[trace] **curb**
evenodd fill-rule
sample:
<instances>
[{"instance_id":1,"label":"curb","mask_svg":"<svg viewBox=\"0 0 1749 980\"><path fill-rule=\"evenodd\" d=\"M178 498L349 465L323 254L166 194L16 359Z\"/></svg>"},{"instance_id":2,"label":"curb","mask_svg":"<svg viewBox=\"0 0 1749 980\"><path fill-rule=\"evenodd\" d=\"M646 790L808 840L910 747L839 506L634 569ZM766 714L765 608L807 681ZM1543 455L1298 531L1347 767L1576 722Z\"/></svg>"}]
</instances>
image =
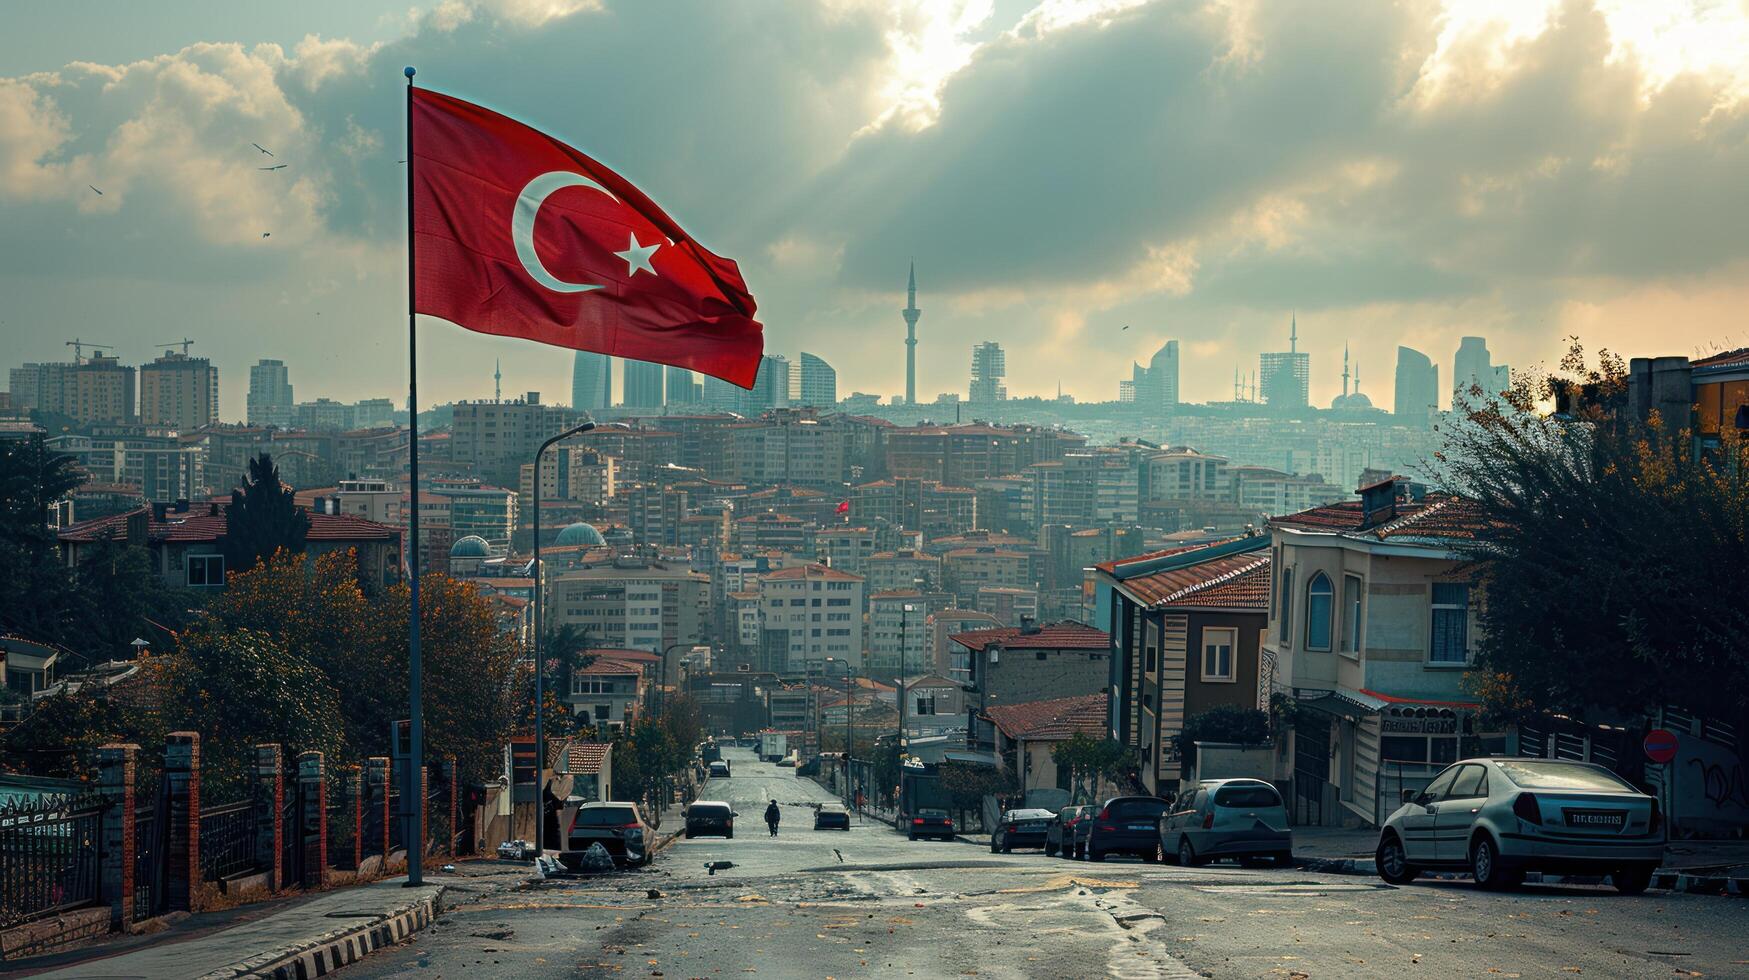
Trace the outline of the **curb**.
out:
<instances>
[{"instance_id":1,"label":"curb","mask_svg":"<svg viewBox=\"0 0 1749 980\"><path fill-rule=\"evenodd\" d=\"M1654 874L1651 887L1670 891L1701 894L1749 895L1749 877L1740 877L1694 874L1668 869L1661 869ZM1364 858L1301 858L1296 862L1302 870L1341 875L1377 876L1376 860ZM1527 883L1579 885L1603 884L1607 879L1605 875L1565 875L1530 872L1524 877ZM1467 874L1452 872L1424 872L1421 877L1433 880L1459 880L1469 878Z\"/></svg>"},{"instance_id":2,"label":"curb","mask_svg":"<svg viewBox=\"0 0 1749 980\"><path fill-rule=\"evenodd\" d=\"M382 948L398 944L429 925L441 909L442 885L437 893L372 923L352 927L320 938L305 948L284 949L267 952L230 967L208 973L199 980L239 980L243 978L270 978L274 980L306 980L327 975Z\"/></svg>"}]
</instances>

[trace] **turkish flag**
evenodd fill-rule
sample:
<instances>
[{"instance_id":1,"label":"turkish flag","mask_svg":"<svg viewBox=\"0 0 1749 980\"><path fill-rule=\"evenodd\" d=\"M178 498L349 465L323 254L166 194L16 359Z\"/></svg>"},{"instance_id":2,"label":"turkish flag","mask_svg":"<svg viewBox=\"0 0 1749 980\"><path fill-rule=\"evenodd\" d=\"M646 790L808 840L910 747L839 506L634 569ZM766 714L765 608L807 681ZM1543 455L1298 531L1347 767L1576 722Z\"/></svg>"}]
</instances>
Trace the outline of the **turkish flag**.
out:
<instances>
[{"instance_id":1,"label":"turkish flag","mask_svg":"<svg viewBox=\"0 0 1749 980\"><path fill-rule=\"evenodd\" d=\"M416 312L443 318L471 330L693 369L751 389L763 349L762 326L754 317L756 306L734 262L703 248L634 185L586 155L530 127L476 105L424 89L414 89L411 126Z\"/></svg>"}]
</instances>

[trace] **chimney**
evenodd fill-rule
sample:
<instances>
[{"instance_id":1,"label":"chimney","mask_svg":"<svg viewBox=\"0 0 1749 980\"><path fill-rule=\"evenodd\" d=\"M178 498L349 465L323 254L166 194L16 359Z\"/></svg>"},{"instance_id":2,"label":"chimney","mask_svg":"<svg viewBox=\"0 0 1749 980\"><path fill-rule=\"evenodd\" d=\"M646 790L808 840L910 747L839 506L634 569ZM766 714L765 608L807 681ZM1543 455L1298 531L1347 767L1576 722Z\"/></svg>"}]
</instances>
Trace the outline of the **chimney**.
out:
<instances>
[{"instance_id":1,"label":"chimney","mask_svg":"<svg viewBox=\"0 0 1749 980\"><path fill-rule=\"evenodd\" d=\"M186 498L180 498L175 501L174 510L177 513L186 513L189 511L190 501Z\"/></svg>"},{"instance_id":2,"label":"chimney","mask_svg":"<svg viewBox=\"0 0 1749 980\"><path fill-rule=\"evenodd\" d=\"M149 539L148 512L143 508L128 515L126 523L126 540L129 546L146 547Z\"/></svg>"},{"instance_id":3,"label":"chimney","mask_svg":"<svg viewBox=\"0 0 1749 980\"><path fill-rule=\"evenodd\" d=\"M158 501L151 504L152 521L156 523L162 523L166 520L166 515L169 505L165 502Z\"/></svg>"},{"instance_id":4,"label":"chimney","mask_svg":"<svg viewBox=\"0 0 1749 980\"><path fill-rule=\"evenodd\" d=\"M219 503L215 500L208 500L208 516L215 517L219 515Z\"/></svg>"},{"instance_id":5,"label":"chimney","mask_svg":"<svg viewBox=\"0 0 1749 980\"><path fill-rule=\"evenodd\" d=\"M1020 616L1020 633L1023 635L1036 635L1041 631L1039 626L1033 616L1027 615Z\"/></svg>"},{"instance_id":6,"label":"chimney","mask_svg":"<svg viewBox=\"0 0 1749 980\"><path fill-rule=\"evenodd\" d=\"M1397 513L1397 481L1394 476L1360 489L1362 516L1361 528L1370 528L1394 519Z\"/></svg>"}]
</instances>

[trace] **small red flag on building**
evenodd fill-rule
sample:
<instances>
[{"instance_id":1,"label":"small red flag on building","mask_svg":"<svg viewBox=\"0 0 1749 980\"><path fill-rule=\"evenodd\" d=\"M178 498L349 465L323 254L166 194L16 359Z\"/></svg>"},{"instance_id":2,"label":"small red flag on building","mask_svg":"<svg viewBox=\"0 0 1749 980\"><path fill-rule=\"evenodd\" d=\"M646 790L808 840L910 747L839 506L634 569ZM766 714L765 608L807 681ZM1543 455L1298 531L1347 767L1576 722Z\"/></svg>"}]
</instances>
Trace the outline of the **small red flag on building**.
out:
<instances>
[{"instance_id":1,"label":"small red flag on building","mask_svg":"<svg viewBox=\"0 0 1749 980\"><path fill-rule=\"evenodd\" d=\"M692 369L751 389L764 346L755 303L735 263L702 247L633 184L577 150L519 122L470 103L424 89L414 89L411 108L412 226L417 312L443 318L471 330Z\"/></svg>"},{"instance_id":2,"label":"small red flag on building","mask_svg":"<svg viewBox=\"0 0 1749 980\"><path fill-rule=\"evenodd\" d=\"M841 514L847 514L850 510L850 501L843 501L836 507L836 513Z\"/></svg>"}]
</instances>

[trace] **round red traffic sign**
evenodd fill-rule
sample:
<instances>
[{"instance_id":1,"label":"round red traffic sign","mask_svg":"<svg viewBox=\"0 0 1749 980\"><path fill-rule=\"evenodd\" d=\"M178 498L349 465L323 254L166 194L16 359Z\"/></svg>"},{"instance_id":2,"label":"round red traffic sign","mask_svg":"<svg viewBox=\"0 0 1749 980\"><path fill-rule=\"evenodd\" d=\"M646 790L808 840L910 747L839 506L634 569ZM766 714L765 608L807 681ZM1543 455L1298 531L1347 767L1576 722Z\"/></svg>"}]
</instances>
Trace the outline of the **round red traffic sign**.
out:
<instances>
[{"instance_id":1,"label":"round red traffic sign","mask_svg":"<svg viewBox=\"0 0 1749 980\"><path fill-rule=\"evenodd\" d=\"M1655 729L1647 733L1643 741L1643 750L1648 759L1655 763L1668 763L1676 757L1678 749L1678 739L1674 733L1663 729Z\"/></svg>"}]
</instances>

